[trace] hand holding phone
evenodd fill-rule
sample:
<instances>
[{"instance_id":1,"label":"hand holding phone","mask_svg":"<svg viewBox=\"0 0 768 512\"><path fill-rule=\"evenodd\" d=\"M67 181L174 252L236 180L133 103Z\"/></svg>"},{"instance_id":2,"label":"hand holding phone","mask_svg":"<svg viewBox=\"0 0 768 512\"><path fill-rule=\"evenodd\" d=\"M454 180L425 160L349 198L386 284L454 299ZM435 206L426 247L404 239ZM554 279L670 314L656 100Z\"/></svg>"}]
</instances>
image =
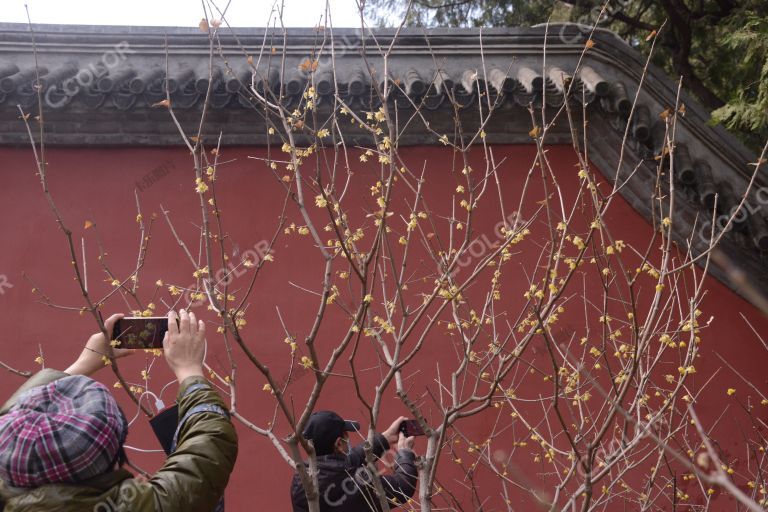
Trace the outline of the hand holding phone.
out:
<instances>
[{"instance_id":1,"label":"hand holding phone","mask_svg":"<svg viewBox=\"0 0 768 512\"><path fill-rule=\"evenodd\" d=\"M109 343L112 339L115 324L119 319L123 318L123 314L113 314L103 322L107 333L107 337L101 332L93 334L88 340L83 350L77 360L64 371L71 375L84 375L89 376L105 366L105 358L119 358L124 357L132 353L132 351L113 348Z\"/></svg>"},{"instance_id":2,"label":"hand holding phone","mask_svg":"<svg viewBox=\"0 0 768 512\"><path fill-rule=\"evenodd\" d=\"M169 312L168 319L170 323L170 329L166 335L167 339L164 348L165 361L176 376L180 384L187 378L194 376L203 376L203 365L205 354L205 325L203 321L197 319L194 313L181 309L178 315L173 311Z\"/></svg>"}]
</instances>

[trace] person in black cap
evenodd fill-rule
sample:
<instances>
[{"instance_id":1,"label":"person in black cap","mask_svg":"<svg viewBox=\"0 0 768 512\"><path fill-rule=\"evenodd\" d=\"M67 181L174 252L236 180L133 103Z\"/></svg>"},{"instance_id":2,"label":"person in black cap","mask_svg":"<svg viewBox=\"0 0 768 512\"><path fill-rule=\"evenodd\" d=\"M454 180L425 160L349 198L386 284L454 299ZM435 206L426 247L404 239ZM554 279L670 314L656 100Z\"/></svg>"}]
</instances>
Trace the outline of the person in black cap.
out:
<instances>
[{"instance_id":1,"label":"person in black cap","mask_svg":"<svg viewBox=\"0 0 768 512\"><path fill-rule=\"evenodd\" d=\"M381 512L380 502L375 493L375 488L365 467L365 453L363 444L350 448L349 432L359 431L359 423L352 421L346 421L333 411L320 411L312 414L303 435L313 443L317 457L319 491L321 512L357 512L372 511ZM417 480L417 473L413 448L414 437L405 437L399 430L400 425L406 418L401 416L383 433L374 435L372 450L374 457L379 458L392 446L397 448L393 474L380 477L382 487L386 495L386 501L394 508L408 501L414 494ZM299 476L295 473L291 487L291 495L294 512L308 512L307 499Z\"/></svg>"}]
</instances>

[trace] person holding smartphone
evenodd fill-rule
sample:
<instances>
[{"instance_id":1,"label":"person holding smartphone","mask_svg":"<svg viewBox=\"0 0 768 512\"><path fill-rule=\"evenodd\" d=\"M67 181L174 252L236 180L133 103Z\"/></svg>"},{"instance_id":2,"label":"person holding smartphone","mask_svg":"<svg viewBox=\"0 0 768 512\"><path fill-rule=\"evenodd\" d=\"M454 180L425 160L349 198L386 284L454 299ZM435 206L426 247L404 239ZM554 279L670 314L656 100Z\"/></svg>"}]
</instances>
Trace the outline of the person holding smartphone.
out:
<instances>
[{"instance_id":1,"label":"person holding smartphone","mask_svg":"<svg viewBox=\"0 0 768 512\"><path fill-rule=\"evenodd\" d=\"M237 456L238 444L236 433L223 401L203 376L203 361L205 348L205 324L183 309L177 314L172 310L168 315L168 330L163 340L164 358L180 384L178 395L179 423L175 438L175 449L158 472L147 479L136 478L123 467L126 459L123 447L128 431L128 425L124 414L107 388L89 377L104 366L104 356L121 357L131 354L129 349L115 349L110 345L114 324L124 315L112 315L105 323L108 339L101 332L91 336L79 358L64 372L47 369L32 376L0 409L0 508L7 512L45 511L68 512L152 512L157 511L212 512L218 508Z\"/></svg>"},{"instance_id":2,"label":"person holding smartphone","mask_svg":"<svg viewBox=\"0 0 768 512\"><path fill-rule=\"evenodd\" d=\"M359 423L342 419L334 411L319 411L312 414L303 433L304 438L312 442L317 456L320 512L350 512L381 511L380 501L375 492L375 486L367 469L364 444L350 447L349 432L359 431ZM389 510L405 503L412 497L416 489L417 473L413 448L414 436L406 437L400 428L406 417L400 417L383 433L374 435L372 450L373 456L378 460L391 447L397 449L392 474L374 477L379 478ZM304 512L309 510L306 495L299 476L295 473L291 487L291 497L294 512Z\"/></svg>"}]
</instances>

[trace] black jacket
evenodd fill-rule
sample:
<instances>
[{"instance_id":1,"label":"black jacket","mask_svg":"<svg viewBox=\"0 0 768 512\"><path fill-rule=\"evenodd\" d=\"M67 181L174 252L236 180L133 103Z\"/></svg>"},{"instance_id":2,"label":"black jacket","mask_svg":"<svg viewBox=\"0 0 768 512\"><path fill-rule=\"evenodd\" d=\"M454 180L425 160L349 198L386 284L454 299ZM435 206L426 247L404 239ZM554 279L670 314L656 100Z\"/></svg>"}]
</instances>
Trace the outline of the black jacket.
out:
<instances>
[{"instance_id":1,"label":"black jacket","mask_svg":"<svg viewBox=\"0 0 768 512\"><path fill-rule=\"evenodd\" d=\"M365 468L365 452L362 444L353 448L348 456L337 454L326 455L317 457L321 512L361 512L372 511L381 512L375 489ZM388 501L393 508L404 503L414 494L417 480L417 472L415 462L415 454L409 450L400 450L396 455L393 474L380 477ZM291 495L294 512L308 512L307 499L298 474L294 474L291 487ZM373 455L378 458L389 449L389 444L382 434L376 434L374 438Z\"/></svg>"}]
</instances>

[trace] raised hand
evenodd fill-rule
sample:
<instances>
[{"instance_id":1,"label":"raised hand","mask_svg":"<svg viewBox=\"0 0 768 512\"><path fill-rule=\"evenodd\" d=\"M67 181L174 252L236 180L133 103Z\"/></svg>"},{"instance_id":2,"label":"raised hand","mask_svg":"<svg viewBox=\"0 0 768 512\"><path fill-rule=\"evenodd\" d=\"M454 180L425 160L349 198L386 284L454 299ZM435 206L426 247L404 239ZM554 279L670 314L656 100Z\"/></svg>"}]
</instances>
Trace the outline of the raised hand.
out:
<instances>
[{"instance_id":1,"label":"raised hand","mask_svg":"<svg viewBox=\"0 0 768 512\"><path fill-rule=\"evenodd\" d=\"M194 313L182 309L178 316L175 311L168 312L168 330L163 341L164 354L166 362L181 384L189 376L203 376L203 361L205 353L205 326L203 320L197 320Z\"/></svg>"}]
</instances>

